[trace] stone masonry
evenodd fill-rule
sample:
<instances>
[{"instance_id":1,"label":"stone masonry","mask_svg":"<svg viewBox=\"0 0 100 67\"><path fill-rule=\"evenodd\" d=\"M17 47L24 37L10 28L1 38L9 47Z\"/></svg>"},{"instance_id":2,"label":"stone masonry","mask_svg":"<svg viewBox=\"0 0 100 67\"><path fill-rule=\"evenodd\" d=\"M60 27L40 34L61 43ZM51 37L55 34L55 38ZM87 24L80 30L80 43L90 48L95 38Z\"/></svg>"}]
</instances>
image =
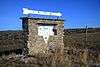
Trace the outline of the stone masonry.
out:
<instances>
[{"instance_id":1,"label":"stone masonry","mask_svg":"<svg viewBox=\"0 0 100 67\"><path fill-rule=\"evenodd\" d=\"M41 53L45 53L58 51L59 52L63 52L64 47L63 38L63 30L64 30L63 26L64 28L63 23L64 20L60 19L51 19L37 18L32 18L22 17L21 20L22 18L22 22L24 34L26 38L26 43L28 44L26 44L28 49L28 53L29 55L33 55ZM54 31L55 35L49 37L48 41L47 42L46 44L43 38L43 36L39 36L38 33L38 28L39 24L46 25L53 25L54 27Z\"/></svg>"}]
</instances>

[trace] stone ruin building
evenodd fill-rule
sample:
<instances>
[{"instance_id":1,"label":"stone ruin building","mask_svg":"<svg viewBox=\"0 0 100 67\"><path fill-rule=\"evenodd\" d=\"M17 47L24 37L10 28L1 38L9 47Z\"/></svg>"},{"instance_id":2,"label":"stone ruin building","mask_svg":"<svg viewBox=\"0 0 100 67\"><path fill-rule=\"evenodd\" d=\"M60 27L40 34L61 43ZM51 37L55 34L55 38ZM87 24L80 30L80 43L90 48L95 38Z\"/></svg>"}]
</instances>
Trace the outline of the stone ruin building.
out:
<instances>
[{"instance_id":1,"label":"stone ruin building","mask_svg":"<svg viewBox=\"0 0 100 67\"><path fill-rule=\"evenodd\" d=\"M25 40L28 49L28 53L31 55L33 55L39 53L48 53L48 51L52 50L50 51L60 50L58 51L63 52L64 47L63 38L63 29L64 31L63 26L63 21L65 20L59 19L51 19L37 18L27 18L23 17L22 19L21 17L22 21L23 33L26 40L26 42Z\"/></svg>"},{"instance_id":2,"label":"stone ruin building","mask_svg":"<svg viewBox=\"0 0 100 67\"><path fill-rule=\"evenodd\" d=\"M64 29L63 23L64 25L64 20L62 19L54 19L36 18L22 17L22 26L23 30L7 31L0 31L0 56L5 55L3 54L8 55L12 53L27 55L29 55L33 56L37 54L48 54L58 52L56 53L61 53L66 57L64 57L67 67L87 67L85 66L91 67L95 66L99 67L100 63L100 28L90 28L84 29L86 28L78 29Z\"/></svg>"}]
</instances>

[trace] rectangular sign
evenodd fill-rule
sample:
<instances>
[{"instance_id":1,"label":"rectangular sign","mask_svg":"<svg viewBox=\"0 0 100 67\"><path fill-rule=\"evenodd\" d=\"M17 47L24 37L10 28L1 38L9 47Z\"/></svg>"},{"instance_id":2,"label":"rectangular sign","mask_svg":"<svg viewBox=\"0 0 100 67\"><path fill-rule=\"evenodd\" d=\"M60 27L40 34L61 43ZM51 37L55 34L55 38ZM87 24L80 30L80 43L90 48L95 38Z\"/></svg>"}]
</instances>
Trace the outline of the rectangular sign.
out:
<instances>
[{"instance_id":1,"label":"rectangular sign","mask_svg":"<svg viewBox=\"0 0 100 67\"><path fill-rule=\"evenodd\" d=\"M31 10L27 8L23 8L23 14L33 14L42 15L55 16L61 16L63 15L59 12L55 12L57 13L53 12L49 12L43 11Z\"/></svg>"}]
</instances>

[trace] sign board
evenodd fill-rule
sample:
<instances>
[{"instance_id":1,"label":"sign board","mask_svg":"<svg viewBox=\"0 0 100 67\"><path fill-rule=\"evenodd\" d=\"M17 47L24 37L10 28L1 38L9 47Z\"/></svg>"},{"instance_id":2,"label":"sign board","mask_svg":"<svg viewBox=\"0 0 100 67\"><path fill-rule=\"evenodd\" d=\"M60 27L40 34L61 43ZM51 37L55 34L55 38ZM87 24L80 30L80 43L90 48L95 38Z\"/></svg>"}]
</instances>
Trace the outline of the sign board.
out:
<instances>
[{"instance_id":1,"label":"sign board","mask_svg":"<svg viewBox=\"0 0 100 67\"><path fill-rule=\"evenodd\" d=\"M39 36L43 36L44 42L45 40L46 44L49 38L49 36L53 36L54 34L53 30L54 26L38 26L38 34Z\"/></svg>"},{"instance_id":2,"label":"sign board","mask_svg":"<svg viewBox=\"0 0 100 67\"><path fill-rule=\"evenodd\" d=\"M42 15L55 16L61 16L63 15L59 12L49 12L43 11L31 10L27 8L23 8L23 14L33 14Z\"/></svg>"}]
</instances>

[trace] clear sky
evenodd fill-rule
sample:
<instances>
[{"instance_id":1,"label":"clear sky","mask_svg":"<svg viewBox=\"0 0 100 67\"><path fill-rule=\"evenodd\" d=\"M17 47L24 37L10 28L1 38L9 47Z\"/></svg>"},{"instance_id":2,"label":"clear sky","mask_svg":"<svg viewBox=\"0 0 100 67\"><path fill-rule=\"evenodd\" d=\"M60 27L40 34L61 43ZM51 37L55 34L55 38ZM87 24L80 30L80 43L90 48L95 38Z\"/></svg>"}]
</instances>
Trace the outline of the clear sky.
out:
<instances>
[{"instance_id":1,"label":"clear sky","mask_svg":"<svg viewBox=\"0 0 100 67\"><path fill-rule=\"evenodd\" d=\"M19 18L23 15L22 12L22 8L25 7L32 9L39 10L47 11L51 11L55 12L57 11L62 12L63 16L65 20L64 25L65 28L83 28L87 25L89 27L100 27L100 0L0 0L0 30L20 30L22 29L21 24L22 26L21 21Z\"/></svg>"}]
</instances>

